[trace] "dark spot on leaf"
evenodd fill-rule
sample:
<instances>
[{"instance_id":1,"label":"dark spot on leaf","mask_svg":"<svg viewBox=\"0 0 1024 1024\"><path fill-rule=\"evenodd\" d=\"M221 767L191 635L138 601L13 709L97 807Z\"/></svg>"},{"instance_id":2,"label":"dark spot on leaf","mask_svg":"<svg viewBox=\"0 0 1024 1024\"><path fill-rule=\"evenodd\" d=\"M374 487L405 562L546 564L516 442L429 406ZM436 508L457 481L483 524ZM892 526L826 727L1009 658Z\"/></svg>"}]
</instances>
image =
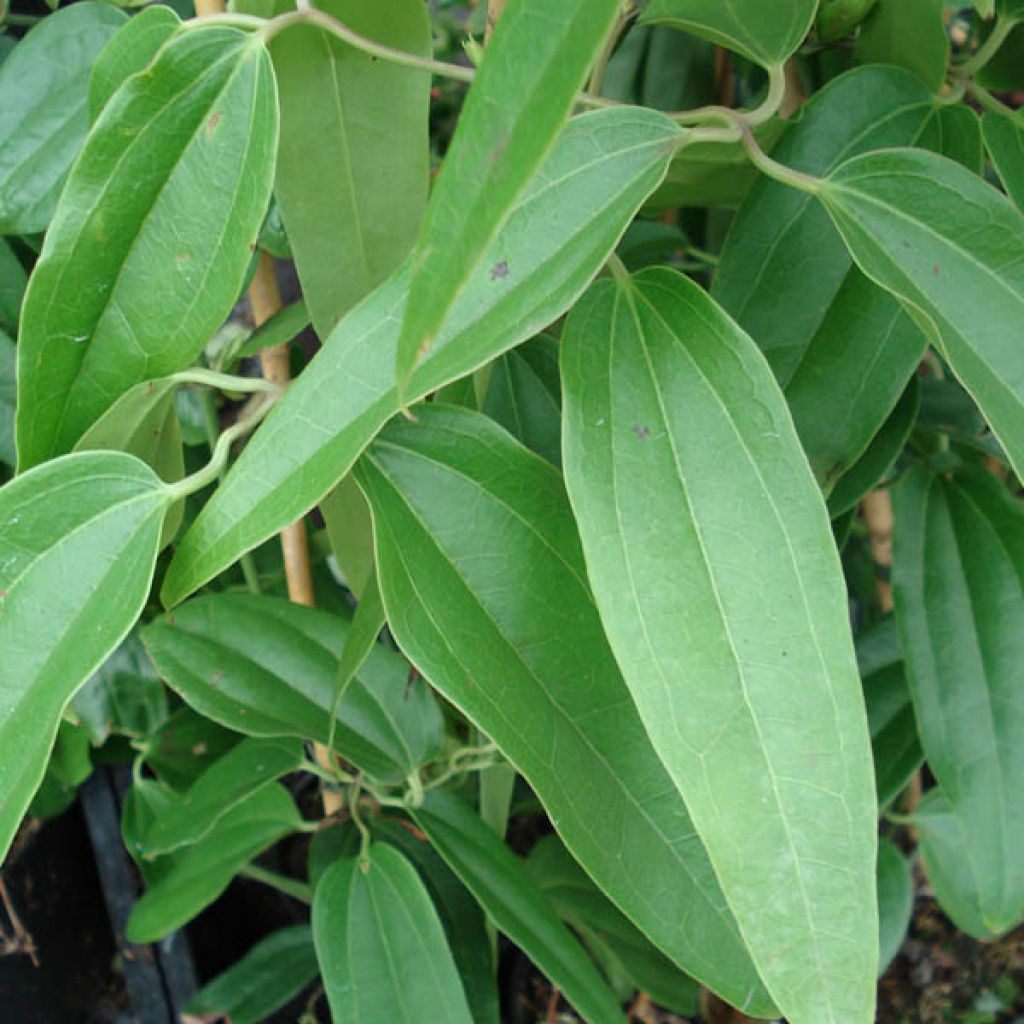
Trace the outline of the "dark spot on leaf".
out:
<instances>
[{"instance_id":1,"label":"dark spot on leaf","mask_svg":"<svg viewBox=\"0 0 1024 1024\"><path fill-rule=\"evenodd\" d=\"M221 111L214 111L207 120L206 125L206 136L209 138L221 120L223 115Z\"/></svg>"},{"instance_id":2,"label":"dark spot on leaf","mask_svg":"<svg viewBox=\"0 0 1024 1024\"><path fill-rule=\"evenodd\" d=\"M633 430L637 437L643 440L647 439L650 435L650 431L648 427L639 424L634 426Z\"/></svg>"},{"instance_id":3,"label":"dark spot on leaf","mask_svg":"<svg viewBox=\"0 0 1024 1024\"><path fill-rule=\"evenodd\" d=\"M492 281L506 278L509 273L509 266L507 261L501 260L493 265L490 272L490 277Z\"/></svg>"},{"instance_id":4,"label":"dark spot on leaf","mask_svg":"<svg viewBox=\"0 0 1024 1024\"><path fill-rule=\"evenodd\" d=\"M941 271L941 268L939 264L935 264L932 269L935 276L939 275Z\"/></svg>"},{"instance_id":5,"label":"dark spot on leaf","mask_svg":"<svg viewBox=\"0 0 1024 1024\"><path fill-rule=\"evenodd\" d=\"M218 683L223 679L225 674L223 670L217 670L212 674L211 679L211 683Z\"/></svg>"}]
</instances>

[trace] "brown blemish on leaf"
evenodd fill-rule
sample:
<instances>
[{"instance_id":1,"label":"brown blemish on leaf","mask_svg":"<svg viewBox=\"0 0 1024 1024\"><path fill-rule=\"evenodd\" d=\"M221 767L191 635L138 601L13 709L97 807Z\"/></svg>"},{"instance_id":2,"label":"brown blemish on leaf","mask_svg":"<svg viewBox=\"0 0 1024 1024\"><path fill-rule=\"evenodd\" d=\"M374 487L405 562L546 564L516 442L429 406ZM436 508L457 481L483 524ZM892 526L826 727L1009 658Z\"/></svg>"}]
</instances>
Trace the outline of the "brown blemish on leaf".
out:
<instances>
[{"instance_id":1,"label":"brown blemish on leaf","mask_svg":"<svg viewBox=\"0 0 1024 1024\"><path fill-rule=\"evenodd\" d=\"M509 270L509 266L507 260L501 260L493 265L490 272L490 277L492 281L508 278Z\"/></svg>"},{"instance_id":2,"label":"brown blemish on leaf","mask_svg":"<svg viewBox=\"0 0 1024 1024\"><path fill-rule=\"evenodd\" d=\"M205 128L206 137L210 138L213 132L221 120L223 115L221 111L214 111L207 120Z\"/></svg>"},{"instance_id":3,"label":"brown blemish on leaf","mask_svg":"<svg viewBox=\"0 0 1024 1024\"><path fill-rule=\"evenodd\" d=\"M633 429L637 437L643 440L647 439L650 435L650 429L646 426L637 424Z\"/></svg>"}]
</instances>

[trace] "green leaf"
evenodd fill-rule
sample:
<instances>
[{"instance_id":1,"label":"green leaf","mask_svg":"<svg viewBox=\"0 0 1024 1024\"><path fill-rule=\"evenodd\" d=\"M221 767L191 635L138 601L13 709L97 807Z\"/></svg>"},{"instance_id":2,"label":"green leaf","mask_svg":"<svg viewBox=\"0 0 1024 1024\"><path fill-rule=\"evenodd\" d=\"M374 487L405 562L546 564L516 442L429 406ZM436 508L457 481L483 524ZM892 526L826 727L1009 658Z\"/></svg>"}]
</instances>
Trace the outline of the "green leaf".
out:
<instances>
[{"instance_id":1,"label":"green leaf","mask_svg":"<svg viewBox=\"0 0 1024 1024\"><path fill-rule=\"evenodd\" d=\"M100 746L113 734L139 739L148 736L168 718L167 695L162 682L145 653L137 633L133 631L99 668L73 698L69 712L88 732L93 745Z\"/></svg>"},{"instance_id":2,"label":"green leaf","mask_svg":"<svg viewBox=\"0 0 1024 1024\"><path fill-rule=\"evenodd\" d=\"M821 0L816 20L816 33L819 41L825 43L834 42L850 34L871 12L878 0Z\"/></svg>"},{"instance_id":3,"label":"green leaf","mask_svg":"<svg viewBox=\"0 0 1024 1024\"><path fill-rule=\"evenodd\" d=\"M16 380L16 349L13 341L0 329L0 461L13 468L15 464L16 456L14 432Z\"/></svg>"},{"instance_id":4,"label":"green leaf","mask_svg":"<svg viewBox=\"0 0 1024 1024\"><path fill-rule=\"evenodd\" d=\"M1024 217L1001 194L960 165L930 153L908 150L862 155L842 165L826 181L819 194L864 273L898 297L933 338L960 379L984 413L1018 473L1024 472L1024 354L1016 326L1024 320ZM971 295L971 303L962 302L963 295Z\"/></svg>"},{"instance_id":5,"label":"green leaf","mask_svg":"<svg viewBox=\"0 0 1024 1024\"><path fill-rule=\"evenodd\" d=\"M1005 190L1020 210L1024 210L1024 121L1019 117L1010 117L988 111L983 118L984 142Z\"/></svg>"},{"instance_id":6,"label":"green leaf","mask_svg":"<svg viewBox=\"0 0 1024 1024\"><path fill-rule=\"evenodd\" d=\"M100 52L93 65L88 87L89 122L94 122L106 104L124 81L147 66L159 50L181 27L181 20L169 6L155 5L142 10L121 27Z\"/></svg>"},{"instance_id":7,"label":"green leaf","mask_svg":"<svg viewBox=\"0 0 1024 1024\"><path fill-rule=\"evenodd\" d=\"M511 0L497 25L462 111L441 172L433 188L427 214L416 246L409 296L396 349L396 371L399 393L406 398L414 366L441 338L441 327L450 319L457 299L467 289L519 198L547 157L619 9L619 0L564 0L554 8L548 0ZM504 273L519 276L521 269L507 261ZM499 272L497 263L486 267L492 275Z\"/></svg>"},{"instance_id":8,"label":"green leaf","mask_svg":"<svg viewBox=\"0 0 1024 1024\"><path fill-rule=\"evenodd\" d=\"M62 721L59 726L55 743L41 783L33 798L28 810L30 816L48 819L63 813L74 800L80 784L88 778L92 770L89 736L86 731L66 721Z\"/></svg>"},{"instance_id":9,"label":"green leaf","mask_svg":"<svg viewBox=\"0 0 1024 1024\"><path fill-rule=\"evenodd\" d=\"M884 973L899 951L906 937L912 915L914 902L914 883L910 864L897 847L890 840L880 839L877 870L879 903L880 941L880 977Z\"/></svg>"},{"instance_id":10,"label":"green leaf","mask_svg":"<svg viewBox=\"0 0 1024 1024\"><path fill-rule=\"evenodd\" d=\"M590 958L560 920L519 859L464 801L455 795L438 789L427 793L423 805L410 809L410 814L448 864L478 900L497 928L509 937L552 982L587 1022L622 1022L622 1012L617 1000L607 987Z\"/></svg>"},{"instance_id":11,"label":"green leaf","mask_svg":"<svg viewBox=\"0 0 1024 1024\"><path fill-rule=\"evenodd\" d=\"M857 38L856 55L859 62L900 66L915 74L935 93L943 86L950 57L950 43L945 21L945 0L879 0L871 14L863 24Z\"/></svg>"},{"instance_id":12,"label":"green leaf","mask_svg":"<svg viewBox=\"0 0 1024 1024\"><path fill-rule=\"evenodd\" d=\"M941 787L961 834L965 865L977 895L977 914L987 932L1001 935L1024 919L1024 867L1018 852L1024 847L1024 710L1018 697L1019 666L1024 649L1024 509L992 475L979 471L950 478L936 477L919 467L907 473L896 492L894 552L894 598L922 744L930 768Z\"/></svg>"},{"instance_id":13,"label":"green leaf","mask_svg":"<svg viewBox=\"0 0 1024 1024\"><path fill-rule=\"evenodd\" d=\"M992 930L983 918L982 906L985 897L981 890L981 881L970 863L970 838L966 833L963 819L955 814L940 786L926 794L914 814L925 874L941 907L959 929L982 941L990 941L999 937L999 932Z\"/></svg>"},{"instance_id":14,"label":"green leaf","mask_svg":"<svg viewBox=\"0 0 1024 1024\"><path fill-rule=\"evenodd\" d=\"M736 1004L768 1016L772 1012L682 801L654 753L607 644L588 586L579 541L559 473L548 463L527 451L480 413L432 404L417 407L418 425L394 420L358 466L358 479L373 507L379 578L390 626L401 648L440 691L496 743L532 786L568 847L605 892L671 959ZM466 510L473 509L474 530L464 530Z\"/></svg>"},{"instance_id":15,"label":"green leaf","mask_svg":"<svg viewBox=\"0 0 1024 1024\"><path fill-rule=\"evenodd\" d=\"M673 122L652 111L630 110L601 111L572 119L534 183L493 244L484 267L464 293L431 353L415 372L405 397L410 402L468 373L530 337L563 314L602 265L643 200L660 181L679 133ZM408 292L408 272L398 273L349 314L261 427L182 543L165 579L163 598L170 607L243 554L303 514L338 483L379 428L399 410L394 377L395 348ZM507 276L492 276L490 269L508 268ZM310 419L323 429L311 432Z\"/></svg>"},{"instance_id":16,"label":"green leaf","mask_svg":"<svg viewBox=\"0 0 1024 1024\"><path fill-rule=\"evenodd\" d=\"M491 368L488 389L481 410L506 429L523 444L556 466L561 464L561 389L558 366L558 342L549 336L540 335L497 360Z\"/></svg>"},{"instance_id":17,"label":"green leaf","mask_svg":"<svg viewBox=\"0 0 1024 1024\"><path fill-rule=\"evenodd\" d=\"M945 156L959 163L980 177L984 172L984 151L981 119L975 111L962 104L940 104L935 108L922 141L922 147Z\"/></svg>"},{"instance_id":18,"label":"green leaf","mask_svg":"<svg viewBox=\"0 0 1024 1024\"><path fill-rule=\"evenodd\" d=\"M126 635L141 612L149 592L164 517L170 495L149 468L132 457L113 453L84 453L62 458L21 476L0 489L0 650L4 651L0 679L4 710L0 731L0 861L6 853L18 823L42 777L63 711L76 691Z\"/></svg>"},{"instance_id":19,"label":"green leaf","mask_svg":"<svg viewBox=\"0 0 1024 1024\"><path fill-rule=\"evenodd\" d=\"M297 925L274 932L254 945L244 957L202 987L189 1003L185 1012L196 1016L205 1014L229 1020L234 1024L258 1024L299 994L319 973L311 928L307 925Z\"/></svg>"},{"instance_id":20,"label":"green leaf","mask_svg":"<svg viewBox=\"0 0 1024 1024\"><path fill-rule=\"evenodd\" d=\"M890 616L875 623L856 636L856 651L863 684L873 751L879 805L886 808L903 790L925 760L920 745L910 692L907 684L902 652L894 618Z\"/></svg>"},{"instance_id":21,"label":"green leaf","mask_svg":"<svg viewBox=\"0 0 1024 1024\"><path fill-rule=\"evenodd\" d=\"M851 506L863 494L850 495L860 481L879 471L866 485L868 490L892 464L912 427L918 404L916 387L906 385L925 352L927 338L896 301L853 267L847 274L784 392L814 475L828 495L833 516ZM832 491L837 487L843 492L836 497L833 512Z\"/></svg>"},{"instance_id":22,"label":"green leaf","mask_svg":"<svg viewBox=\"0 0 1024 1024\"><path fill-rule=\"evenodd\" d=\"M562 341L565 476L603 624L652 743L684 800L766 987L791 1024L873 1021L877 959L877 915L874 872L877 810L863 700L850 638L846 590L823 501L809 471L780 392L759 350L695 283L671 270L653 268L622 282L598 281L571 314Z\"/></svg>"},{"instance_id":23,"label":"green leaf","mask_svg":"<svg viewBox=\"0 0 1024 1024\"><path fill-rule=\"evenodd\" d=\"M133 455L149 466L165 483L173 483L185 478L185 467L182 437L174 399L176 383L171 377L141 382L127 391L84 433L75 446L75 451L90 451L97 450L120 451ZM183 517L184 501L175 504L166 517L163 534L163 544L169 543L179 528Z\"/></svg>"},{"instance_id":24,"label":"green leaf","mask_svg":"<svg viewBox=\"0 0 1024 1024\"><path fill-rule=\"evenodd\" d=\"M316 888L313 906L314 941L334 1024L421 1024L425 1007L436 1020L451 1024L474 1024L436 911L416 871L397 850L379 843L371 845L366 863L354 858L340 860L328 870Z\"/></svg>"},{"instance_id":25,"label":"green leaf","mask_svg":"<svg viewBox=\"0 0 1024 1024\"><path fill-rule=\"evenodd\" d=\"M0 68L0 234L31 234L46 231L70 166L82 145L88 126L86 97L92 64L109 39L127 20L124 14L108 3L81 2L48 16L32 29Z\"/></svg>"},{"instance_id":26,"label":"green leaf","mask_svg":"<svg viewBox=\"0 0 1024 1024\"><path fill-rule=\"evenodd\" d=\"M290 343L304 330L309 326L311 321L307 305L304 300L300 300L285 307L259 328L242 344L237 353L238 359L257 355L264 349Z\"/></svg>"},{"instance_id":27,"label":"green leaf","mask_svg":"<svg viewBox=\"0 0 1024 1024\"><path fill-rule=\"evenodd\" d=\"M27 276L18 257L6 240L0 238L0 332L5 332L12 335L16 333L22 299L27 282ZM11 381L13 386L13 375Z\"/></svg>"},{"instance_id":28,"label":"green leaf","mask_svg":"<svg viewBox=\"0 0 1024 1024\"><path fill-rule=\"evenodd\" d=\"M137 850L145 857L167 854L181 847L191 845L207 836L224 815L253 794L282 776L299 768L304 762L303 746L300 740L283 738L263 739L252 738L241 741L206 769L179 799L169 806L141 838Z\"/></svg>"},{"instance_id":29,"label":"green leaf","mask_svg":"<svg viewBox=\"0 0 1024 1024\"><path fill-rule=\"evenodd\" d=\"M69 449L119 396L139 382L165 375L190 364L226 317L238 296L269 196L277 132L275 90L269 58L259 39L233 28L214 26L179 34L164 47L146 73L129 78L108 103L92 129L68 181L26 292L19 339L18 465L28 467Z\"/></svg>"},{"instance_id":30,"label":"green leaf","mask_svg":"<svg viewBox=\"0 0 1024 1024\"><path fill-rule=\"evenodd\" d=\"M920 408L920 389L915 377L910 383L891 415L858 459L839 479L828 495L827 503L830 516L834 519L856 506L865 495L887 476L905 447L915 426Z\"/></svg>"},{"instance_id":31,"label":"green leaf","mask_svg":"<svg viewBox=\"0 0 1024 1024\"><path fill-rule=\"evenodd\" d=\"M242 740L242 734L227 730L215 722L196 713L189 706L182 706L175 711L149 735L141 746L141 758L163 783L177 792L185 792L205 770Z\"/></svg>"},{"instance_id":32,"label":"green leaf","mask_svg":"<svg viewBox=\"0 0 1024 1024\"><path fill-rule=\"evenodd\" d=\"M500 1011L494 964L484 914L480 905L421 832L411 832L408 822L377 816L369 823L373 834L399 849L416 869L431 898L443 926L472 1014L474 1024L498 1024Z\"/></svg>"},{"instance_id":33,"label":"green leaf","mask_svg":"<svg viewBox=\"0 0 1024 1024\"><path fill-rule=\"evenodd\" d=\"M735 51L764 66L778 65L795 52L811 28L817 8L817 0L778 0L768 5L761 0L730 0L726 4L715 0L649 0L641 18L641 23L665 23L710 40Z\"/></svg>"},{"instance_id":34,"label":"green leaf","mask_svg":"<svg viewBox=\"0 0 1024 1024\"><path fill-rule=\"evenodd\" d=\"M430 74L375 58L340 41L322 29L300 24L277 36L270 45L281 102L281 134L275 188L302 287L317 333L324 340L352 307L393 272L410 252L426 207L429 176L428 118ZM421 0L318 0L317 7L367 38L403 51L429 57L433 46L427 10Z\"/></svg>"},{"instance_id":35,"label":"green leaf","mask_svg":"<svg viewBox=\"0 0 1024 1024\"><path fill-rule=\"evenodd\" d=\"M259 854L282 838L300 829L302 820L287 790L277 783L258 791L226 813L203 839L171 859L171 865L134 905L125 928L125 934L130 943L156 942L191 920L220 896L237 873Z\"/></svg>"},{"instance_id":36,"label":"green leaf","mask_svg":"<svg viewBox=\"0 0 1024 1024\"><path fill-rule=\"evenodd\" d=\"M374 577L372 525L369 508L351 474L347 474L320 503L320 510L323 516L330 543L345 583L358 600Z\"/></svg>"},{"instance_id":37,"label":"green leaf","mask_svg":"<svg viewBox=\"0 0 1024 1024\"><path fill-rule=\"evenodd\" d=\"M144 628L141 635L151 658L170 686L197 711L228 727L256 737L293 736L327 742L340 655L351 628L342 618L277 599L243 594L217 594L198 598ZM377 644L349 688L339 714L336 742L338 751L368 774L383 781L401 781L437 752L441 740L441 717L432 695L423 685L407 688L407 666L402 658Z\"/></svg>"},{"instance_id":38,"label":"green leaf","mask_svg":"<svg viewBox=\"0 0 1024 1024\"><path fill-rule=\"evenodd\" d=\"M564 919L582 936L588 945L611 954L634 988L647 993L658 1005L684 1016L696 1015L699 1004L699 988L696 982L683 973L652 945L609 901L568 852L556 835L543 837L533 848L527 860L527 868L534 880Z\"/></svg>"},{"instance_id":39,"label":"green leaf","mask_svg":"<svg viewBox=\"0 0 1024 1024\"><path fill-rule=\"evenodd\" d=\"M865 327L860 326L857 303L865 302L866 289L855 283L846 284L853 262L834 226L811 197L763 176L752 188L730 232L713 282L712 295L757 342L784 388L789 385L812 346L822 359L843 346L835 343L848 337L857 341L856 350L866 352L854 365L871 366L872 350L867 347L884 330L885 296L874 297L864 311ZM865 67L840 75L813 97L773 151L773 157L785 165L817 177L828 173L849 156L871 150L913 143L924 130L934 106L926 88L907 72L895 68ZM889 410L906 384L896 379L895 387L889 385ZM831 390L851 392L845 377ZM896 303L889 302L890 315L896 317ZM830 318L830 307L838 303L841 308Z\"/></svg>"}]
</instances>

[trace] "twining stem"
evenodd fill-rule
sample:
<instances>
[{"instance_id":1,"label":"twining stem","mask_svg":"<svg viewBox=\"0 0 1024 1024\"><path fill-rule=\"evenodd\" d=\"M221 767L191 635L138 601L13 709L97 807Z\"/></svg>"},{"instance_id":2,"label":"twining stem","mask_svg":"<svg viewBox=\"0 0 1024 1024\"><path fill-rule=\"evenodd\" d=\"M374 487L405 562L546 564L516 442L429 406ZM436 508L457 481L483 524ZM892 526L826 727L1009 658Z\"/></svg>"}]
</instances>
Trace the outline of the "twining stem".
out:
<instances>
[{"instance_id":1,"label":"twining stem","mask_svg":"<svg viewBox=\"0 0 1024 1024\"><path fill-rule=\"evenodd\" d=\"M725 106L707 106L689 111L672 113L668 115L681 124L700 124L717 120L729 125L740 123L753 127L767 122L777 113L786 96L787 84L784 65L774 65L768 69L769 81L768 92L764 100L758 107L748 111L737 111Z\"/></svg>"},{"instance_id":2,"label":"twining stem","mask_svg":"<svg viewBox=\"0 0 1024 1024\"><path fill-rule=\"evenodd\" d=\"M954 72L957 77L968 78L976 74L990 62L1019 22L1018 18L1000 16L996 21L992 32L975 53L969 58L963 62L954 66Z\"/></svg>"},{"instance_id":3,"label":"twining stem","mask_svg":"<svg viewBox=\"0 0 1024 1024\"><path fill-rule=\"evenodd\" d=\"M1016 113L1013 109L1007 106L985 89L969 79L964 84L964 90L968 96L976 101L980 106L986 110L1006 116L1015 117Z\"/></svg>"},{"instance_id":4,"label":"twining stem","mask_svg":"<svg viewBox=\"0 0 1024 1024\"><path fill-rule=\"evenodd\" d=\"M195 367L171 374L170 379L176 383L187 384L199 384L227 392L246 393L275 393L279 391L279 386L265 379L234 376L199 367Z\"/></svg>"}]
</instances>

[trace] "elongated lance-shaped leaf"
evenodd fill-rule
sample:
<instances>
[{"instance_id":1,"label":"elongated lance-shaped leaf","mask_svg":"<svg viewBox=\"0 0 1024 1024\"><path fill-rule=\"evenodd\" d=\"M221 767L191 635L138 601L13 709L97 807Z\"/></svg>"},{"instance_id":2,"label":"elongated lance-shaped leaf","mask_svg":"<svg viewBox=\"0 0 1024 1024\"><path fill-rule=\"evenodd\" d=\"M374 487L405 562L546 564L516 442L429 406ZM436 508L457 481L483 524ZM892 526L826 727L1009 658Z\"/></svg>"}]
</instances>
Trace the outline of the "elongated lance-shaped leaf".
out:
<instances>
[{"instance_id":1,"label":"elongated lance-shaped leaf","mask_svg":"<svg viewBox=\"0 0 1024 1024\"><path fill-rule=\"evenodd\" d=\"M279 784L275 783L252 794L225 814L202 840L160 864L161 872L132 909L124 932L129 941L139 943L152 942L162 938L188 922L220 896L237 873L259 854L279 840L302 827L302 819L288 791Z\"/></svg>"},{"instance_id":2,"label":"elongated lance-shaped leaf","mask_svg":"<svg viewBox=\"0 0 1024 1024\"><path fill-rule=\"evenodd\" d=\"M1024 758L1024 703L1018 682L1024 649L1024 509L993 476L979 472L946 479L917 467L907 474L897 490L894 548L894 597L922 745L930 768L939 783L963 838L964 865L977 894L977 917L990 934L1002 934L1024 918Z\"/></svg>"},{"instance_id":3,"label":"elongated lance-shaped leaf","mask_svg":"<svg viewBox=\"0 0 1024 1024\"><path fill-rule=\"evenodd\" d=\"M565 312L598 271L645 197L657 186L681 134L672 121L657 112L625 109L594 112L572 120L528 191L493 244L485 264L465 290L435 346L413 376L405 397L410 402L468 373L530 337ZM171 606L315 504L342 478L371 438L399 408L394 378L395 349L408 292L408 270L397 273L343 320L325 346L250 441L238 462L181 544L165 580L163 599Z\"/></svg>"},{"instance_id":4,"label":"elongated lance-shaped leaf","mask_svg":"<svg viewBox=\"0 0 1024 1024\"><path fill-rule=\"evenodd\" d=\"M253 946L245 956L205 985L189 1002L186 1012L194 1015L207 1014L229 1020L234 1024L258 1024L301 992L319 974L311 928L307 925L297 925L274 932Z\"/></svg>"},{"instance_id":5,"label":"elongated lance-shaped leaf","mask_svg":"<svg viewBox=\"0 0 1024 1024\"><path fill-rule=\"evenodd\" d=\"M86 105L90 68L105 45L126 22L125 14L109 3L83 2L55 11L35 26L0 67L0 235L40 233L47 228L63 184L86 135L89 121Z\"/></svg>"},{"instance_id":6,"label":"elongated lance-shaped leaf","mask_svg":"<svg viewBox=\"0 0 1024 1024\"><path fill-rule=\"evenodd\" d=\"M204 771L181 797L168 807L140 839L137 849L145 857L169 853L183 846L191 845L208 834L225 814L252 794L273 782L281 776L298 769L304 761L302 741L294 738L251 739L241 741Z\"/></svg>"},{"instance_id":7,"label":"elongated lance-shaped leaf","mask_svg":"<svg viewBox=\"0 0 1024 1024\"><path fill-rule=\"evenodd\" d=\"M957 376L976 401L1019 475L1024 473L1024 347L1020 346L1019 326L1024 320L1024 216L1000 193L960 165L930 153L913 150L895 150L860 156L840 166L825 182L818 194L864 273L898 297L943 352Z\"/></svg>"},{"instance_id":8,"label":"elongated lance-shaped leaf","mask_svg":"<svg viewBox=\"0 0 1024 1024\"><path fill-rule=\"evenodd\" d=\"M812 26L819 0L774 0L770 3L757 0L649 0L640 19L645 23L665 23L687 31L734 50L763 65L780 64L797 49Z\"/></svg>"},{"instance_id":9,"label":"elongated lance-shaped leaf","mask_svg":"<svg viewBox=\"0 0 1024 1024\"><path fill-rule=\"evenodd\" d=\"M399 266L412 248L426 207L429 176L429 74L369 56L315 26L298 24L273 39L271 50L281 103L281 135L275 190L305 296L318 334L325 340L343 315ZM433 47L427 9L421 0L318 0L316 7L377 42L428 57Z\"/></svg>"},{"instance_id":10,"label":"elongated lance-shaped leaf","mask_svg":"<svg viewBox=\"0 0 1024 1024\"><path fill-rule=\"evenodd\" d=\"M241 594L219 594L200 597L144 628L141 635L151 658L170 686L197 711L225 726L256 737L296 736L326 743L330 734L330 712L334 704L339 657L353 628L340 617L273 598ZM442 735L441 715L432 694L422 685L407 688L408 665L401 657L377 644L360 663L340 709L335 739L337 751L371 776L386 781L402 780L438 751Z\"/></svg>"},{"instance_id":11,"label":"elongated lance-shaped leaf","mask_svg":"<svg viewBox=\"0 0 1024 1024\"><path fill-rule=\"evenodd\" d=\"M125 637L142 610L150 588L164 516L171 500L165 487L147 466L130 456L112 453L84 453L62 458L19 477L0 489L0 714L0 861L5 855L20 820L42 778L62 713L73 695Z\"/></svg>"},{"instance_id":12,"label":"elongated lance-shaped leaf","mask_svg":"<svg viewBox=\"0 0 1024 1024\"><path fill-rule=\"evenodd\" d=\"M421 1024L425 1013L446 1024L472 1024L472 1017L437 913L423 884L412 865L396 849L377 842L370 847L366 863L352 857L337 861L317 884L313 906L314 941L332 1018L338 1024Z\"/></svg>"},{"instance_id":13,"label":"elongated lance-shaped leaf","mask_svg":"<svg viewBox=\"0 0 1024 1024\"><path fill-rule=\"evenodd\" d=\"M914 902L914 882L911 866L897 846L887 839L881 839L879 844L878 877L880 937L880 976L884 973L899 951L906 937L912 915Z\"/></svg>"},{"instance_id":14,"label":"elongated lance-shaped leaf","mask_svg":"<svg viewBox=\"0 0 1024 1024\"><path fill-rule=\"evenodd\" d=\"M544 836L531 850L527 862L527 869L561 915L584 939L588 946L610 958L637 990L647 993L658 1005L680 1015L691 1016L698 1012L700 993L699 985L658 951L649 941L607 898L572 857L557 835Z\"/></svg>"},{"instance_id":15,"label":"elongated lance-shaped leaf","mask_svg":"<svg viewBox=\"0 0 1024 1024\"><path fill-rule=\"evenodd\" d=\"M103 107L124 81L147 66L160 48L181 26L181 20L172 8L161 4L143 9L129 20L103 48L92 67L88 91L89 120L95 121Z\"/></svg>"},{"instance_id":16,"label":"elongated lance-shaped leaf","mask_svg":"<svg viewBox=\"0 0 1024 1024\"><path fill-rule=\"evenodd\" d=\"M239 293L269 197L277 137L277 104L270 60L260 39L233 28L217 26L182 33L165 46L147 71L128 78L102 110L71 173L28 286L20 327L17 437L19 466L24 469L71 448L87 428L122 394L137 382L168 374L190 364L228 314Z\"/></svg>"},{"instance_id":17,"label":"elongated lance-shaped leaf","mask_svg":"<svg viewBox=\"0 0 1024 1024\"><path fill-rule=\"evenodd\" d=\"M526 450L488 418L468 410L431 404L417 408L418 424L393 421L357 467L357 477L372 505L380 586L393 636L425 676L499 746L538 795L567 846L614 903L675 962L740 1007L768 1017L773 1013L683 803L654 752L607 643L586 580L582 553L560 475L549 463ZM468 508L473 510L473 530L463 530Z\"/></svg>"},{"instance_id":18,"label":"elongated lance-shaped leaf","mask_svg":"<svg viewBox=\"0 0 1024 1024\"><path fill-rule=\"evenodd\" d=\"M427 794L423 804L409 812L451 868L476 897L499 930L510 938L565 996L579 1014L593 1024L622 1022L622 1010L586 952L560 919L523 864L494 831L458 796L438 789Z\"/></svg>"},{"instance_id":19,"label":"elongated lance-shaped leaf","mask_svg":"<svg viewBox=\"0 0 1024 1024\"><path fill-rule=\"evenodd\" d=\"M439 915L461 979L475 1024L499 1024L500 1010L495 968L485 915L479 903L448 866L421 831L408 828L409 822L376 815L368 824L374 837L386 840L387 844L398 848L417 870Z\"/></svg>"},{"instance_id":20,"label":"elongated lance-shaped leaf","mask_svg":"<svg viewBox=\"0 0 1024 1024\"><path fill-rule=\"evenodd\" d=\"M758 349L697 285L672 270L654 269L624 280L599 282L574 309L563 337L563 464L596 598L606 632L655 749L684 799L756 965L777 1006L792 1024L866 1024L873 1021L878 940L874 869L877 812L864 703L850 636L845 587L824 504L805 460L778 386Z\"/></svg>"},{"instance_id":21,"label":"elongated lance-shaped leaf","mask_svg":"<svg viewBox=\"0 0 1024 1024\"><path fill-rule=\"evenodd\" d=\"M409 304L405 311L396 352L398 391L405 398L414 364L437 342L440 330L518 199L549 153L620 6L619 0L509 0L469 93L430 202L414 255ZM492 275L517 273L516 267L494 263L489 269Z\"/></svg>"}]
</instances>

